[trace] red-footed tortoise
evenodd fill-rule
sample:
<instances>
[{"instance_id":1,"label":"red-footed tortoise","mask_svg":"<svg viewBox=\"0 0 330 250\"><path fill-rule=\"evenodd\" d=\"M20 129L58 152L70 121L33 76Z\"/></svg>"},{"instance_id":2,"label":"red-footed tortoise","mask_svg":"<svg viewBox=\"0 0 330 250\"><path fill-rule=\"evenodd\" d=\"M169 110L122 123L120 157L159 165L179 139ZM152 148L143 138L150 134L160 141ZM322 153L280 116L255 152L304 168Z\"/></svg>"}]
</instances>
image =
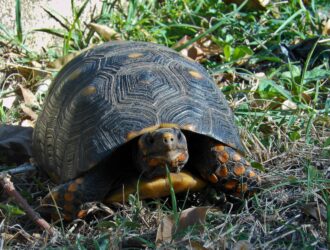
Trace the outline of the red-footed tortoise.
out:
<instances>
[{"instance_id":1,"label":"red-footed tortoise","mask_svg":"<svg viewBox=\"0 0 330 250\"><path fill-rule=\"evenodd\" d=\"M228 193L239 195L249 192L259 183L259 178L242 155L243 150L238 133L233 121L233 115L223 95L204 68L196 62L186 59L171 49L153 43L137 42L111 42L91 49L81 54L70 62L60 71L50 87L44 106L35 126L33 142L34 156L37 164L50 175L53 181L60 184L43 200L47 203L54 201L63 211L65 219L70 220L76 217L81 203L104 200L110 192L118 188L129 179L143 177L149 179L166 176L166 166L172 172L179 172L184 167L196 172L200 177Z\"/></svg>"}]
</instances>

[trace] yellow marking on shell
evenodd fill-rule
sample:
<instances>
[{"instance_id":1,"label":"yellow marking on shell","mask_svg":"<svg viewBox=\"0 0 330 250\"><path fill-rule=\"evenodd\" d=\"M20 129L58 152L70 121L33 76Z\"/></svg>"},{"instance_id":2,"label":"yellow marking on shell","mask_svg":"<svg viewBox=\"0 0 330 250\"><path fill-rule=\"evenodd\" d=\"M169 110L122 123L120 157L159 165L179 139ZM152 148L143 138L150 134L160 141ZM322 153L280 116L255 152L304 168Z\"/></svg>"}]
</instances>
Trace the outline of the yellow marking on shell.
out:
<instances>
[{"instance_id":1,"label":"yellow marking on shell","mask_svg":"<svg viewBox=\"0 0 330 250\"><path fill-rule=\"evenodd\" d=\"M179 126L177 124L173 123L161 123L159 126L159 128L179 128Z\"/></svg>"},{"instance_id":2,"label":"yellow marking on shell","mask_svg":"<svg viewBox=\"0 0 330 250\"><path fill-rule=\"evenodd\" d=\"M159 128L159 125L153 125L155 126L151 126L143 129L139 131L132 131L128 133L126 139L127 137L127 141L129 141L143 134L154 131Z\"/></svg>"},{"instance_id":3,"label":"yellow marking on shell","mask_svg":"<svg viewBox=\"0 0 330 250\"><path fill-rule=\"evenodd\" d=\"M181 128L185 130L192 131L192 132L196 131L196 126L191 124L187 124L181 127Z\"/></svg>"},{"instance_id":4,"label":"yellow marking on shell","mask_svg":"<svg viewBox=\"0 0 330 250\"><path fill-rule=\"evenodd\" d=\"M141 53L132 53L128 55L129 58L133 58L134 59L142 57L144 55Z\"/></svg>"},{"instance_id":5,"label":"yellow marking on shell","mask_svg":"<svg viewBox=\"0 0 330 250\"><path fill-rule=\"evenodd\" d=\"M228 162L229 156L229 154L225 151L223 151L219 153L218 158L221 163L225 163Z\"/></svg>"},{"instance_id":6,"label":"yellow marking on shell","mask_svg":"<svg viewBox=\"0 0 330 250\"><path fill-rule=\"evenodd\" d=\"M78 187L78 185L75 181L74 183L71 183L68 188L69 193L70 192L74 192L77 191Z\"/></svg>"},{"instance_id":7,"label":"yellow marking on shell","mask_svg":"<svg viewBox=\"0 0 330 250\"><path fill-rule=\"evenodd\" d=\"M163 123L159 124L144 128L142 130L138 131L132 131L128 133L126 137L127 141L129 141L143 134L152 132L158 129L159 128L178 128L180 127L176 124L172 123Z\"/></svg>"},{"instance_id":8,"label":"yellow marking on shell","mask_svg":"<svg viewBox=\"0 0 330 250\"><path fill-rule=\"evenodd\" d=\"M67 81L73 81L80 76L82 72L80 68L78 68L72 72L67 79Z\"/></svg>"},{"instance_id":9,"label":"yellow marking on shell","mask_svg":"<svg viewBox=\"0 0 330 250\"><path fill-rule=\"evenodd\" d=\"M72 204L65 204L63 207L63 209L67 212L71 212L75 209L74 208Z\"/></svg>"},{"instance_id":10,"label":"yellow marking on shell","mask_svg":"<svg viewBox=\"0 0 330 250\"><path fill-rule=\"evenodd\" d=\"M239 166L235 166L234 169L234 173L238 176L242 176L245 172L245 167L242 165L237 165Z\"/></svg>"},{"instance_id":11,"label":"yellow marking on shell","mask_svg":"<svg viewBox=\"0 0 330 250\"><path fill-rule=\"evenodd\" d=\"M228 170L226 166L222 166L216 170L216 174L220 177L227 177L228 173Z\"/></svg>"},{"instance_id":12,"label":"yellow marking on shell","mask_svg":"<svg viewBox=\"0 0 330 250\"><path fill-rule=\"evenodd\" d=\"M88 96L96 93L96 87L94 86L88 86L84 88L81 92L82 95L84 96Z\"/></svg>"},{"instance_id":13,"label":"yellow marking on shell","mask_svg":"<svg viewBox=\"0 0 330 250\"><path fill-rule=\"evenodd\" d=\"M231 190L235 188L237 185L237 181L235 180L231 180L227 182L226 181L225 187L227 190Z\"/></svg>"},{"instance_id":14,"label":"yellow marking on shell","mask_svg":"<svg viewBox=\"0 0 330 250\"><path fill-rule=\"evenodd\" d=\"M203 77L199 72L192 70L191 71L190 69L189 74L196 79L202 79Z\"/></svg>"},{"instance_id":15,"label":"yellow marking on shell","mask_svg":"<svg viewBox=\"0 0 330 250\"><path fill-rule=\"evenodd\" d=\"M218 182L218 179L216 175L215 174L211 174L208 178L208 179L211 183L215 183L214 184Z\"/></svg>"},{"instance_id":16,"label":"yellow marking on shell","mask_svg":"<svg viewBox=\"0 0 330 250\"><path fill-rule=\"evenodd\" d=\"M69 202L73 201L74 197L73 193L69 192L68 192L64 194L64 200Z\"/></svg>"},{"instance_id":17,"label":"yellow marking on shell","mask_svg":"<svg viewBox=\"0 0 330 250\"><path fill-rule=\"evenodd\" d=\"M85 181L84 180L83 178L77 178L75 181L76 182L74 183L81 184Z\"/></svg>"},{"instance_id":18,"label":"yellow marking on shell","mask_svg":"<svg viewBox=\"0 0 330 250\"><path fill-rule=\"evenodd\" d=\"M240 154L239 153L235 153L232 158L233 158L233 160L237 162L241 160L242 158Z\"/></svg>"}]
</instances>

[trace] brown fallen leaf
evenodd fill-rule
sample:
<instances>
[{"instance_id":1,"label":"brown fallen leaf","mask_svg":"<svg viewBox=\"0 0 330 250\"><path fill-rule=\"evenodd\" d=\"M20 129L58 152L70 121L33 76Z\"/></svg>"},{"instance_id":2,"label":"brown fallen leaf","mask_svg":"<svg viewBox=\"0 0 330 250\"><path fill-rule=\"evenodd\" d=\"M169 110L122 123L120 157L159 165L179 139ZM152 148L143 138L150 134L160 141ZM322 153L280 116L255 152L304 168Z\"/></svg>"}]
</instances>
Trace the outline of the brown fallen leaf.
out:
<instances>
[{"instance_id":1,"label":"brown fallen leaf","mask_svg":"<svg viewBox=\"0 0 330 250\"><path fill-rule=\"evenodd\" d=\"M219 55L221 51L221 48L216 44L212 41L211 36L206 36L188 46L180 51L180 52L183 56L187 57L196 61L201 61L206 58L211 57L209 56ZM185 44L192 38L186 35L180 39L173 47L174 48L178 48Z\"/></svg>"},{"instance_id":2,"label":"brown fallen leaf","mask_svg":"<svg viewBox=\"0 0 330 250\"><path fill-rule=\"evenodd\" d=\"M66 64L74 58L84 51L84 50L80 51L77 51L69 54L65 56L59 58L51 62L49 62L47 66L54 69L60 69Z\"/></svg>"},{"instance_id":3,"label":"brown fallen leaf","mask_svg":"<svg viewBox=\"0 0 330 250\"><path fill-rule=\"evenodd\" d=\"M237 242L236 242L233 247L233 250L248 250L253 249L252 246L249 241L245 240L241 240Z\"/></svg>"},{"instance_id":4,"label":"brown fallen leaf","mask_svg":"<svg viewBox=\"0 0 330 250\"><path fill-rule=\"evenodd\" d=\"M16 99L16 95L11 95L13 96L8 96L1 99L2 103L2 106L8 109L11 109Z\"/></svg>"},{"instance_id":5,"label":"brown fallen leaf","mask_svg":"<svg viewBox=\"0 0 330 250\"><path fill-rule=\"evenodd\" d=\"M32 129L35 125L35 123L33 121L26 119L22 121L20 125L23 127L32 127Z\"/></svg>"},{"instance_id":6,"label":"brown fallen leaf","mask_svg":"<svg viewBox=\"0 0 330 250\"><path fill-rule=\"evenodd\" d=\"M32 66L21 65L12 63L6 62L6 66L8 66L17 70L19 74L20 74L26 79L36 79L37 77L42 78L46 77L51 75L51 72L47 71L48 70L41 69L41 65L36 62L31 62Z\"/></svg>"},{"instance_id":7,"label":"brown fallen leaf","mask_svg":"<svg viewBox=\"0 0 330 250\"><path fill-rule=\"evenodd\" d=\"M30 107L35 106L39 106L39 104L35 95L27 88L20 84L19 85L24 101L24 103L25 105Z\"/></svg>"},{"instance_id":8,"label":"brown fallen leaf","mask_svg":"<svg viewBox=\"0 0 330 250\"><path fill-rule=\"evenodd\" d=\"M105 25L103 25L95 23L91 23L86 25L88 26L87 27L92 30L96 32L102 39L106 41L115 40L121 40L121 36L113 29Z\"/></svg>"},{"instance_id":9,"label":"brown fallen leaf","mask_svg":"<svg viewBox=\"0 0 330 250\"><path fill-rule=\"evenodd\" d=\"M307 204L304 204L301 208L302 212L307 215L312 217L317 220L327 221L326 220L327 216L326 207L322 204L318 204L315 202L311 202Z\"/></svg>"},{"instance_id":10,"label":"brown fallen leaf","mask_svg":"<svg viewBox=\"0 0 330 250\"><path fill-rule=\"evenodd\" d=\"M32 120L32 121L36 121L38 116L31 108L27 106L23 103L20 106L20 107L25 114L29 116Z\"/></svg>"},{"instance_id":11,"label":"brown fallen leaf","mask_svg":"<svg viewBox=\"0 0 330 250\"><path fill-rule=\"evenodd\" d=\"M297 108L297 104L290 100L286 100L282 103L281 108L283 110L296 110Z\"/></svg>"},{"instance_id":12,"label":"brown fallen leaf","mask_svg":"<svg viewBox=\"0 0 330 250\"><path fill-rule=\"evenodd\" d=\"M324 26L322 32L323 35L330 35L330 19L328 19L324 24Z\"/></svg>"},{"instance_id":13,"label":"brown fallen leaf","mask_svg":"<svg viewBox=\"0 0 330 250\"><path fill-rule=\"evenodd\" d=\"M164 217L161 221L157 231L156 239L156 243L167 242L171 242L174 238L178 240L178 235L188 228L193 226L203 226L205 223L206 212L211 208L206 206L204 207L195 207L186 209L182 211L179 217L178 224L176 225L173 215L169 215ZM199 230L202 230L202 227L200 227Z\"/></svg>"}]
</instances>

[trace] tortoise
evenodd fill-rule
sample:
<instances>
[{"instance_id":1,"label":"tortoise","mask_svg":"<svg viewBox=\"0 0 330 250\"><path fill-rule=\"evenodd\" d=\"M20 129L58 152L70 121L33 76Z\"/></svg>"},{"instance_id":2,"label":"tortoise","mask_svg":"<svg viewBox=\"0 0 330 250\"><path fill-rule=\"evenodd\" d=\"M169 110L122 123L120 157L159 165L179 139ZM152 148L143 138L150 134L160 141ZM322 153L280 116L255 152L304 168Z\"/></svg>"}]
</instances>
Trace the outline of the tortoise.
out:
<instances>
[{"instance_id":1,"label":"tortoise","mask_svg":"<svg viewBox=\"0 0 330 250\"><path fill-rule=\"evenodd\" d=\"M142 176L147 180L166 176L166 169L173 173L178 173L184 168L227 193L239 195L248 193L258 186L260 178L243 156L244 149L241 143L238 131L234 124L233 115L223 95L205 69L199 64L164 46L145 42L120 41L105 43L82 53L63 67L50 86L44 105L35 126L33 138L33 148L35 161L50 177L58 186L45 197L45 203L55 202L63 211L63 218L69 221L78 215L80 204L91 201L103 201L111 191L118 189L125 181Z\"/></svg>"}]
</instances>

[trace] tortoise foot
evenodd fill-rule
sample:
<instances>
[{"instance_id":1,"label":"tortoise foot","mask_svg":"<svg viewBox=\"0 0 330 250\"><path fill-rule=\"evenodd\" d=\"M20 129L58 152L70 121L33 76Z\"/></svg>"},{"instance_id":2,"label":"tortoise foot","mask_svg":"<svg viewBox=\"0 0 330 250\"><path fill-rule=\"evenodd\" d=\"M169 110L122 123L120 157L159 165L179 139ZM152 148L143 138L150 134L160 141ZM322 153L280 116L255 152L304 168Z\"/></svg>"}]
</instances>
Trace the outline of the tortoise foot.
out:
<instances>
[{"instance_id":1,"label":"tortoise foot","mask_svg":"<svg viewBox=\"0 0 330 250\"><path fill-rule=\"evenodd\" d=\"M50 215L53 220L57 220L62 219L66 221L70 221L78 217L80 213L80 207L83 201L82 186L84 180L83 178L79 178L70 182L63 184L59 186L54 189L43 198L42 203L42 207L41 212Z\"/></svg>"}]
</instances>

